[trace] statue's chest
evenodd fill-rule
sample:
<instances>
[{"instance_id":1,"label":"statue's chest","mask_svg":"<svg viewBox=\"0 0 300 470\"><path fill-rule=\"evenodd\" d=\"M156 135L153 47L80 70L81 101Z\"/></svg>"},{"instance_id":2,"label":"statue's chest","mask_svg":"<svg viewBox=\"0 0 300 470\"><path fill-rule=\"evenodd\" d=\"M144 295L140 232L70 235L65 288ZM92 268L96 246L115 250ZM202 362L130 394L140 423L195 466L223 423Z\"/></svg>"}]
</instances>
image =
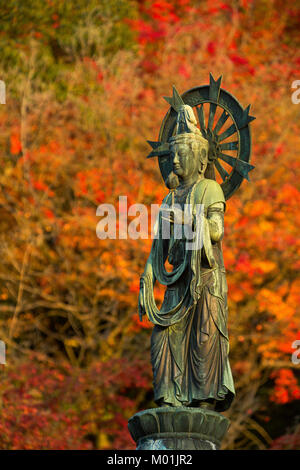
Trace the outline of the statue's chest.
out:
<instances>
[{"instance_id":1,"label":"statue's chest","mask_svg":"<svg viewBox=\"0 0 300 470\"><path fill-rule=\"evenodd\" d=\"M170 200L169 204L171 205L176 204L180 206L183 211L186 204L193 205L195 197L195 190L197 190L197 198L198 204L200 203L205 205L206 199L205 194L206 196L206 179L197 184L193 185L187 187L175 189Z\"/></svg>"},{"instance_id":2,"label":"statue's chest","mask_svg":"<svg viewBox=\"0 0 300 470\"><path fill-rule=\"evenodd\" d=\"M190 189L192 188L185 188L187 189L177 190L175 191L173 199L173 203L181 206L181 209L184 210L184 207L186 203L187 205L189 201Z\"/></svg>"}]
</instances>

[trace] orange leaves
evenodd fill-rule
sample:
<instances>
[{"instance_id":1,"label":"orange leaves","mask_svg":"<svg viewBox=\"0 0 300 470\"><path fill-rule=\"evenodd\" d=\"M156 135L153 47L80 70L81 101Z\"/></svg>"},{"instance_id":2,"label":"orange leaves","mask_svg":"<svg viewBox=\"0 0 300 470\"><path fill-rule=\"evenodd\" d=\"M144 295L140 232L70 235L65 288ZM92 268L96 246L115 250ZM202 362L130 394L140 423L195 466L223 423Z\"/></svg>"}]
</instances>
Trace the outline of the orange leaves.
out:
<instances>
[{"instance_id":1,"label":"orange leaves","mask_svg":"<svg viewBox=\"0 0 300 470\"><path fill-rule=\"evenodd\" d=\"M134 314L132 318L132 323L129 328L129 332L133 332L137 333L138 332L142 329L151 329L153 328L153 324L149 322L149 321L145 315L143 317L142 322L139 318L139 316L138 314Z\"/></svg>"},{"instance_id":2,"label":"orange leaves","mask_svg":"<svg viewBox=\"0 0 300 470\"><path fill-rule=\"evenodd\" d=\"M293 185L289 183L285 183L280 189L279 194L279 202L289 205L292 204L293 206L297 205L299 208L300 200L300 191Z\"/></svg>"},{"instance_id":3,"label":"orange leaves","mask_svg":"<svg viewBox=\"0 0 300 470\"><path fill-rule=\"evenodd\" d=\"M295 279L291 284L289 287L288 295L287 300L289 304L291 307L296 309L299 308L300 304L300 279Z\"/></svg>"},{"instance_id":4,"label":"orange leaves","mask_svg":"<svg viewBox=\"0 0 300 470\"><path fill-rule=\"evenodd\" d=\"M245 253L242 253L238 258L236 261L235 268L236 271L239 272L243 273L247 273L249 277L252 277L253 276L255 271L251 263L251 259L249 254Z\"/></svg>"},{"instance_id":5,"label":"orange leaves","mask_svg":"<svg viewBox=\"0 0 300 470\"><path fill-rule=\"evenodd\" d=\"M261 312L266 311L272 315L278 320L288 320L292 318L296 310L290 306L287 302L284 302L281 296L275 292L265 288L260 290L258 294L258 299L259 309Z\"/></svg>"},{"instance_id":6,"label":"orange leaves","mask_svg":"<svg viewBox=\"0 0 300 470\"><path fill-rule=\"evenodd\" d=\"M42 180L32 180L31 182L34 189L35 189L38 191L48 192L47 193L47 195L51 197L54 196L54 192L51 190L49 188Z\"/></svg>"},{"instance_id":7,"label":"orange leaves","mask_svg":"<svg viewBox=\"0 0 300 470\"><path fill-rule=\"evenodd\" d=\"M229 300L231 300L237 303L243 300L245 296L245 294L242 288L241 288L237 285L231 285L231 286L228 293L229 297Z\"/></svg>"},{"instance_id":8,"label":"orange leaves","mask_svg":"<svg viewBox=\"0 0 300 470\"><path fill-rule=\"evenodd\" d=\"M246 281L241 281L240 283L234 282L231 283L228 288L228 293L229 299L230 301L239 302L243 301L247 296L251 296L255 292L254 288L251 283L252 282Z\"/></svg>"},{"instance_id":9,"label":"orange leaves","mask_svg":"<svg viewBox=\"0 0 300 470\"><path fill-rule=\"evenodd\" d=\"M275 228L275 224L274 223L267 220L263 220L258 223L258 226L261 232L261 234L267 236L269 233L273 232L274 228Z\"/></svg>"},{"instance_id":10,"label":"orange leaves","mask_svg":"<svg viewBox=\"0 0 300 470\"><path fill-rule=\"evenodd\" d=\"M292 370L290 369L281 369L271 374L271 378L275 378L275 387L273 392L271 396L271 401L280 404L284 404L294 400L300 400L300 387L296 378Z\"/></svg>"},{"instance_id":11,"label":"orange leaves","mask_svg":"<svg viewBox=\"0 0 300 470\"><path fill-rule=\"evenodd\" d=\"M10 151L12 155L18 155L21 153L22 149L21 141L20 140L20 136L17 134L12 134L10 137Z\"/></svg>"},{"instance_id":12,"label":"orange leaves","mask_svg":"<svg viewBox=\"0 0 300 470\"><path fill-rule=\"evenodd\" d=\"M235 362L235 363L233 367L233 373L241 375L249 373L251 366L251 362L247 360L242 360Z\"/></svg>"},{"instance_id":13,"label":"orange leaves","mask_svg":"<svg viewBox=\"0 0 300 470\"><path fill-rule=\"evenodd\" d=\"M52 210L45 208L43 211L46 218L50 219L54 219L55 217L55 216Z\"/></svg>"},{"instance_id":14,"label":"orange leaves","mask_svg":"<svg viewBox=\"0 0 300 470\"><path fill-rule=\"evenodd\" d=\"M271 261L267 260L254 260L254 261L252 264L259 274L267 274L273 271L277 268L277 264Z\"/></svg>"},{"instance_id":15,"label":"orange leaves","mask_svg":"<svg viewBox=\"0 0 300 470\"><path fill-rule=\"evenodd\" d=\"M189 79L191 77L192 73L192 69L188 65L184 65L184 64L180 66L178 70L178 73L184 77L185 79Z\"/></svg>"},{"instance_id":16,"label":"orange leaves","mask_svg":"<svg viewBox=\"0 0 300 470\"><path fill-rule=\"evenodd\" d=\"M137 293L139 293L140 285L140 283L136 281L137 282L133 282L130 286L129 288L130 292Z\"/></svg>"},{"instance_id":17,"label":"orange leaves","mask_svg":"<svg viewBox=\"0 0 300 470\"><path fill-rule=\"evenodd\" d=\"M108 168L104 169L92 168L87 170L78 172L76 176L75 187L77 196L86 196L90 198L99 204L105 202L107 202L110 196L112 185L112 175ZM105 189L105 192L102 190Z\"/></svg>"},{"instance_id":18,"label":"orange leaves","mask_svg":"<svg viewBox=\"0 0 300 470\"><path fill-rule=\"evenodd\" d=\"M249 202L246 206L245 209L246 215L247 213L249 217L254 218L258 217L259 216L268 216L272 215L273 209L273 208L269 201L265 200L258 200Z\"/></svg>"}]
</instances>

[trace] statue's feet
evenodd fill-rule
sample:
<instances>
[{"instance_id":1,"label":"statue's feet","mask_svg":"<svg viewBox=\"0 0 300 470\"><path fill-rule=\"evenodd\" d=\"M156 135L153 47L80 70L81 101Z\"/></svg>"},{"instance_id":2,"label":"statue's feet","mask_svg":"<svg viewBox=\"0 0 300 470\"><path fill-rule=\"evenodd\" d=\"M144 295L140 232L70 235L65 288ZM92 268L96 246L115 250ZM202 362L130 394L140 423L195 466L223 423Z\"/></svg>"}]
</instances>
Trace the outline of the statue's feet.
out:
<instances>
[{"instance_id":1,"label":"statue's feet","mask_svg":"<svg viewBox=\"0 0 300 470\"><path fill-rule=\"evenodd\" d=\"M208 399L206 400L193 400L192 404L190 405L193 407L197 407L211 410L215 410L216 402L216 400L214 399Z\"/></svg>"},{"instance_id":2,"label":"statue's feet","mask_svg":"<svg viewBox=\"0 0 300 470\"><path fill-rule=\"evenodd\" d=\"M157 403L159 407L171 407L174 405L172 404L167 402L162 399L160 399Z\"/></svg>"}]
</instances>

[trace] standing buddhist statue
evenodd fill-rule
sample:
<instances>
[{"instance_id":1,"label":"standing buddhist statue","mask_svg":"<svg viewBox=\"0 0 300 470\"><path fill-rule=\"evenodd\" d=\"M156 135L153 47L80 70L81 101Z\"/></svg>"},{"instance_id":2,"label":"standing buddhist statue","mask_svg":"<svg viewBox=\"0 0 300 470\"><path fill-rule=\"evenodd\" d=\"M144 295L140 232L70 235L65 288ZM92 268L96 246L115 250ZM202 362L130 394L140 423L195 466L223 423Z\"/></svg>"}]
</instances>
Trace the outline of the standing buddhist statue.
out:
<instances>
[{"instance_id":1,"label":"standing buddhist statue","mask_svg":"<svg viewBox=\"0 0 300 470\"><path fill-rule=\"evenodd\" d=\"M221 79L215 82L211 75L209 86L194 88L180 96L173 87L173 98L166 98L171 107L163 122L158 142L149 142L153 149L149 156L158 156L160 169L165 182L170 191L163 201L157 222L155 238L140 282L139 311L141 319L144 313L154 325L151 340L151 360L153 372L154 400L160 408L150 411L159 424L155 433L145 430L136 436L133 429L133 419L129 427L134 438L142 439L138 448L205 448L206 441L214 445L220 444L221 435L216 437L221 428L226 431L229 422L219 413L228 409L235 395L234 385L229 360L227 285L222 250L222 239L224 235L224 215L226 208L226 201L240 185L242 181L254 167L249 164L250 152L250 133L248 124L253 118L249 114L249 107L243 110L235 98L220 87ZM156 304L153 289L156 282L166 287L163 303L159 309ZM203 439L206 420L215 422L216 430ZM139 414L139 426L148 422L147 411ZM221 182L217 183L215 169L220 174ZM207 127L205 123L205 107L208 111ZM226 120L231 124L223 130ZM177 431L174 423L179 422ZM192 443L188 440L192 434ZM193 107L197 113L198 123ZM181 436L180 444L177 436Z\"/></svg>"}]
</instances>

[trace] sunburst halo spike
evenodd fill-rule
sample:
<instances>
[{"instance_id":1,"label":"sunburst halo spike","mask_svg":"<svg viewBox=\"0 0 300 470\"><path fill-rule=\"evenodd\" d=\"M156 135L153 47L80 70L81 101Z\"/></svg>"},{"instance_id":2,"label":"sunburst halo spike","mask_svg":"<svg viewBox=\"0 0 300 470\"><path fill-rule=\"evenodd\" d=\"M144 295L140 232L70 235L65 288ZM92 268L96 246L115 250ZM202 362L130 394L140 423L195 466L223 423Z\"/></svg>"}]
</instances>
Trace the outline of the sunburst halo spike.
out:
<instances>
[{"instance_id":1,"label":"sunburst halo spike","mask_svg":"<svg viewBox=\"0 0 300 470\"><path fill-rule=\"evenodd\" d=\"M249 115L250 107L251 105L249 104L243 111L242 117L241 118L239 122L239 129L243 129L242 128L247 126L250 122L256 119L256 117L252 116Z\"/></svg>"},{"instance_id":2,"label":"sunburst halo spike","mask_svg":"<svg viewBox=\"0 0 300 470\"><path fill-rule=\"evenodd\" d=\"M223 153L220 153L218 157L229 165L237 171L241 176L249 181L250 181L248 173L254 169L255 167L248 162L239 159Z\"/></svg>"},{"instance_id":3,"label":"sunburst halo spike","mask_svg":"<svg viewBox=\"0 0 300 470\"><path fill-rule=\"evenodd\" d=\"M210 78L209 95L209 99L213 101L218 102L219 98L221 83L222 79L222 75L216 80L214 80L213 76L210 72Z\"/></svg>"},{"instance_id":4,"label":"sunburst halo spike","mask_svg":"<svg viewBox=\"0 0 300 470\"><path fill-rule=\"evenodd\" d=\"M153 148L151 149L155 149L159 147L162 143L163 142L157 141L153 141L147 140L148 144Z\"/></svg>"},{"instance_id":5,"label":"sunburst halo spike","mask_svg":"<svg viewBox=\"0 0 300 470\"><path fill-rule=\"evenodd\" d=\"M181 106L185 104L177 90L174 84L173 86L173 96L171 97L164 97L164 98L171 106L174 110L178 113L181 107Z\"/></svg>"},{"instance_id":6,"label":"sunburst halo spike","mask_svg":"<svg viewBox=\"0 0 300 470\"><path fill-rule=\"evenodd\" d=\"M146 158L159 157L168 155L170 151L169 147L169 143L167 142L164 143L159 141L149 141L150 140L147 141L152 148L153 150L148 154Z\"/></svg>"}]
</instances>

